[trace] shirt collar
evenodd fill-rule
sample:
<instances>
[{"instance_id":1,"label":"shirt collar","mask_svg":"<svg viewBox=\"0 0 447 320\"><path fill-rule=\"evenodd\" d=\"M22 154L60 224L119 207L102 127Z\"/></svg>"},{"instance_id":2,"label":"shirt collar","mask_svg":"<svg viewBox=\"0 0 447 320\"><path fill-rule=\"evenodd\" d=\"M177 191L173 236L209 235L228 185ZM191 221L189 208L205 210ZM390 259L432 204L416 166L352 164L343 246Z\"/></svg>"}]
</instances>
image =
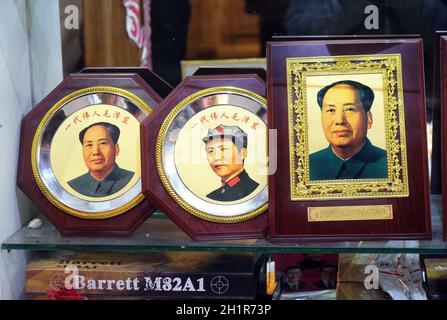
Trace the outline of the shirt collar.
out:
<instances>
[{"instance_id":1,"label":"shirt collar","mask_svg":"<svg viewBox=\"0 0 447 320\"><path fill-rule=\"evenodd\" d=\"M104 190L109 190L118 179L120 170L119 165L115 164L113 169L109 175L107 176L102 180L98 180L92 176L91 172L88 172L87 177L88 181L87 185L89 190L89 194L95 194L98 189L99 185L101 185L101 189Z\"/></svg>"},{"instance_id":2,"label":"shirt collar","mask_svg":"<svg viewBox=\"0 0 447 320\"><path fill-rule=\"evenodd\" d=\"M361 150L346 160L344 160L335 155L330 144L325 150L326 155L328 160L329 160L327 164L334 177L337 178L341 172L340 172L343 168L343 176L350 176L355 177L362 170L366 163L370 160L371 156L371 151L372 145L368 138L366 138L365 143Z\"/></svg>"}]
</instances>

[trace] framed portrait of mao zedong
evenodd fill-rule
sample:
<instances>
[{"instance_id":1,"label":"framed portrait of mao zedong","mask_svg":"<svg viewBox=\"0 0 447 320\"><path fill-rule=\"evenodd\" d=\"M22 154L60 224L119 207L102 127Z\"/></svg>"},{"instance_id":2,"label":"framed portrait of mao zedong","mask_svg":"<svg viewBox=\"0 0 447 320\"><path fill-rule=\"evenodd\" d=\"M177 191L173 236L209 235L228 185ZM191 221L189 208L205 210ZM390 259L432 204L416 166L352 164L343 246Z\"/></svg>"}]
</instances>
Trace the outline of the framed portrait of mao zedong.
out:
<instances>
[{"instance_id":1,"label":"framed portrait of mao zedong","mask_svg":"<svg viewBox=\"0 0 447 320\"><path fill-rule=\"evenodd\" d=\"M144 193L151 199L175 222L195 240L251 238L264 236L267 230L267 217L266 213L268 197L267 175L268 169L267 130L267 113L265 95L265 83L257 74L220 74L216 75L200 75L187 77L160 105L158 109L142 123L143 182ZM155 150L155 154L150 153L143 150Z\"/></svg>"},{"instance_id":2,"label":"framed portrait of mao zedong","mask_svg":"<svg viewBox=\"0 0 447 320\"><path fill-rule=\"evenodd\" d=\"M429 238L431 233L428 187L428 177L422 45L422 40L414 36L400 38L344 37L308 38L282 40L278 38L268 44L268 78L269 124L271 129L277 130L277 172L269 178L270 193L269 202L269 236L274 241L285 241L295 239L380 239Z\"/></svg>"},{"instance_id":3,"label":"framed portrait of mao zedong","mask_svg":"<svg viewBox=\"0 0 447 320\"><path fill-rule=\"evenodd\" d=\"M18 179L17 184L27 195L47 216L52 223L64 234L107 235L128 235L154 211L156 207L142 194L140 143L140 124L161 101L160 97L143 78L136 73L102 73L88 74L71 74L27 115L22 121Z\"/></svg>"}]
</instances>

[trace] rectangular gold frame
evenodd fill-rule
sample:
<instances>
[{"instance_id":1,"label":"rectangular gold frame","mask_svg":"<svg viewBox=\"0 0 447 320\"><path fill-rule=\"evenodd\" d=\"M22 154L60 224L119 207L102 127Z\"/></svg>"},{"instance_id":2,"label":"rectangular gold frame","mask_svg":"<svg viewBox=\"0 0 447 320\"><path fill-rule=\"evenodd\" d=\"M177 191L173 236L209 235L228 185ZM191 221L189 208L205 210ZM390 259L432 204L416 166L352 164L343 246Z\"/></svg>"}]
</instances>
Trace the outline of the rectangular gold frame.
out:
<instances>
[{"instance_id":1,"label":"rectangular gold frame","mask_svg":"<svg viewBox=\"0 0 447 320\"><path fill-rule=\"evenodd\" d=\"M383 55L358 55L303 58L286 58L287 76L288 114L290 157L290 174L291 192L290 196L292 201L311 200L393 198L409 196L406 143L405 134L405 118L403 98L402 73L401 58L400 54ZM384 102L386 138L386 146L388 169L388 178L382 179L364 179L309 181L309 162L306 88L306 76L311 75L332 75L367 74L369 73L381 73L385 97Z\"/></svg>"}]
</instances>

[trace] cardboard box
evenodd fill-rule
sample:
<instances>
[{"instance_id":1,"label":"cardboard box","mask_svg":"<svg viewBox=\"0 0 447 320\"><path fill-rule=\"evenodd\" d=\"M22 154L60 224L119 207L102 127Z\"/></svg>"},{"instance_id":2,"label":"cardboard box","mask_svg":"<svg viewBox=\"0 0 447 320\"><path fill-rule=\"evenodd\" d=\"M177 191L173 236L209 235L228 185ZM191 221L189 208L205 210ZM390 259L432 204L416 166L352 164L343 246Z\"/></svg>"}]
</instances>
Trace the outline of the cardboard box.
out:
<instances>
[{"instance_id":1,"label":"cardboard box","mask_svg":"<svg viewBox=\"0 0 447 320\"><path fill-rule=\"evenodd\" d=\"M180 252L138 254L113 253L76 253L55 252L51 253L41 253L32 259L26 269L26 277L25 290L27 294L48 294L49 290L74 289L81 295L136 296L142 296L154 298L172 297L181 298L252 298L256 297L259 271L259 255L247 253L238 253Z\"/></svg>"}]
</instances>

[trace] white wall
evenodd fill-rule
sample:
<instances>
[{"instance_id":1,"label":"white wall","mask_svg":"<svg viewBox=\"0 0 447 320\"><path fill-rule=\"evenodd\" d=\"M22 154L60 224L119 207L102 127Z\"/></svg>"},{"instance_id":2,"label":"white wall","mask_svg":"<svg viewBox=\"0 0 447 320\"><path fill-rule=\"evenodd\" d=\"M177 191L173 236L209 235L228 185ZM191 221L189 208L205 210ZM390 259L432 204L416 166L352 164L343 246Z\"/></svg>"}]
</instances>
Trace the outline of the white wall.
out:
<instances>
[{"instance_id":1,"label":"white wall","mask_svg":"<svg viewBox=\"0 0 447 320\"><path fill-rule=\"evenodd\" d=\"M63 80L62 54L61 41L59 11L59 0L27 0L29 8L28 23L30 26L30 36L31 78L32 98L35 104L41 100Z\"/></svg>"},{"instance_id":2,"label":"white wall","mask_svg":"<svg viewBox=\"0 0 447 320\"><path fill-rule=\"evenodd\" d=\"M2 242L15 232L33 216L37 213L35 208L16 187L17 163L21 118L38 102L62 80L62 64L59 19L59 0L0 0L0 9L0 139L0 242ZM25 253L21 251L14 251L8 252L2 250L0 257L0 299L16 299L20 297L24 286L24 269L26 265Z\"/></svg>"}]
</instances>

